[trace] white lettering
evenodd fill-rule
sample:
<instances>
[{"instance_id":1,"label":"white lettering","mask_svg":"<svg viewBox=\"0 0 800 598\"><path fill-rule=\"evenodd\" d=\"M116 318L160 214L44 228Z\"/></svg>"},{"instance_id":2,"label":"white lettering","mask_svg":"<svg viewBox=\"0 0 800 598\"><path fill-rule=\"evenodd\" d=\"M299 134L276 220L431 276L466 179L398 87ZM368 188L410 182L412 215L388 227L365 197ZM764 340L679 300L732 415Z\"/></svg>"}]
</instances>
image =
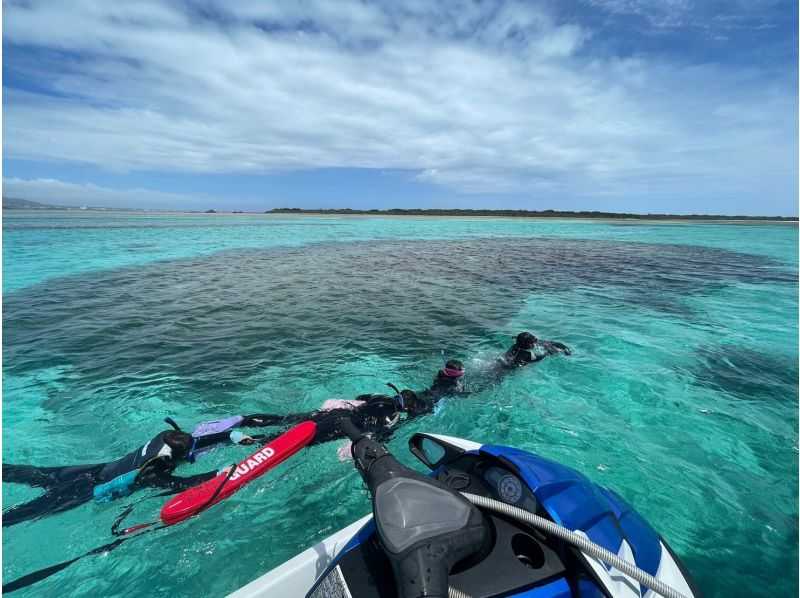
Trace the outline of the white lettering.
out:
<instances>
[{"instance_id":1,"label":"white lettering","mask_svg":"<svg viewBox=\"0 0 800 598\"><path fill-rule=\"evenodd\" d=\"M246 474L259 465L269 460L275 453L274 448L266 447L254 455L245 462L238 465L233 475L232 474L228 481L233 481Z\"/></svg>"}]
</instances>

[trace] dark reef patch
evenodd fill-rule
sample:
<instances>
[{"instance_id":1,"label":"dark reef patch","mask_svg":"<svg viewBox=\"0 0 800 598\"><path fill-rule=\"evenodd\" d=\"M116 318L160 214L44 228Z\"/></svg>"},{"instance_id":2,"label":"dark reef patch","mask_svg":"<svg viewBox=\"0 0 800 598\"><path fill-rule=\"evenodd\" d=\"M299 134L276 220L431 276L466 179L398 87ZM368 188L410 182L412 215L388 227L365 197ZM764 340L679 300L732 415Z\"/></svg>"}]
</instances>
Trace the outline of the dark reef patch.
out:
<instances>
[{"instance_id":1,"label":"dark reef patch","mask_svg":"<svg viewBox=\"0 0 800 598\"><path fill-rule=\"evenodd\" d=\"M272 365L284 366L311 362L308 367L331 368L358 351L409 362L443 346L451 350L475 351L506 326L530 293L562 292L578 288L611 298L625 308L654 310L692 322L697 317L682 299L735 282L797 284L796 273L767 258L705 247L552 239L483 239L443 241L323 243L303 247L227 251L205 256L71 276L4 295L4 369L18 374L53 366L67 366L72 371L68 391L59 395L58 410L93 393L140 386L144 393L149 380L173 378L189 391L203 394L205 400L223 402L245 384L247 377ZM727 385L725 374L713 384Z\"/></svg>"},{"instance_id":2,"label":"dark reef patch","mask_svg":"<svg viewBox=\"0 0 800 598\"><path fill-rule=\"evenodd\" d=\"M795 359L778 355L772 355L746 348L728 345L722 345L711 348L706 348L698 352L697 366L694 372L694 383L700 386L709 387L741 400L757 400L783 402L797 402L798 365Z\"/></svg>"}]
</instances>

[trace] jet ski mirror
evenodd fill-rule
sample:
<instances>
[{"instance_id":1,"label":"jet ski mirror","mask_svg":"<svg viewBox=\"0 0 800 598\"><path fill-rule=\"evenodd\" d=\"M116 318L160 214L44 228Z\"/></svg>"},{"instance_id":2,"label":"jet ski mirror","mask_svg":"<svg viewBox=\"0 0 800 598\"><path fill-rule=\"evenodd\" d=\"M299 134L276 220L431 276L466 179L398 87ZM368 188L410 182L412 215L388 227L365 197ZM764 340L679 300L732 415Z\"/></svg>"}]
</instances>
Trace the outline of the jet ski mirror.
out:
<instances>
[{"instance_id":1,"label":"jet ski mirror","mask_svg":"<svg viewBox=\"0 0 800 598\"><path fill-rule=\"evenodd\" d=\"M430 438L422 438L420 448L431 463L435 463L441 460L445 455L445 449Z\"/></svg>"},{"instance_id":2,"label":"jet ski mirror","mask_svg":"<svg viewBox=\"0 0 800 598\"><path fill-rule=\"evenodd\" d=\"M432 470L449 463L455 460L465 452L463 448L459 447L433 435L422 433L415 433L409 441L409 448L410 452Z\"/></svg>"}]
</instances>

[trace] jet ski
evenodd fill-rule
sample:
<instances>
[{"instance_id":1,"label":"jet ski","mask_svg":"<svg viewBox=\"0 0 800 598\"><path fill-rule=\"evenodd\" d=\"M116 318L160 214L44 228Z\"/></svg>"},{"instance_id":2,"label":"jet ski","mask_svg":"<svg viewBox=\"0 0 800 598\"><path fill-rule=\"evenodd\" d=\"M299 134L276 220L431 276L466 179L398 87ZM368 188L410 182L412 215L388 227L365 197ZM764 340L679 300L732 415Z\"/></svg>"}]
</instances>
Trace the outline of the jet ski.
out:
<instances>
[{"instance_id":1,"label":"jet ski","mask_svg":"<svg viewBox=\"0 0 800 598\"><path fill-rule=\"evenodd\" d=\"M490 445L435 434L417 433L409 441L410 450L431 472L426 476L399 463L385 447L360 433L347 419L340 423L353 443L352 454L356 465L372 495L372 513L231 594L231 598L284 597L327 598L509 597L550 598L592 597L625 598L657 596L695 598L701 595L686 568L664 540L623 498L568 467L520 449Z\"/></svg>"}]
</instances>

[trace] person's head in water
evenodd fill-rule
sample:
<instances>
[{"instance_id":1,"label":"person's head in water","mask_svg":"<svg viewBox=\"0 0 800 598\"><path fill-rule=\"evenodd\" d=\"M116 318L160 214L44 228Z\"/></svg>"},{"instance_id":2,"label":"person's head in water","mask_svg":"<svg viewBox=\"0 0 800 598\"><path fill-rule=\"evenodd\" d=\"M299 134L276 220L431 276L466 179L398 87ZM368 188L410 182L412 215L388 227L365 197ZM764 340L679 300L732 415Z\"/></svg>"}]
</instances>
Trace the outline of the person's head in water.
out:
<instances>
[{"instance_id":1,"label":"person's head in water","mask_svg":"<svg viewBox=\"0 0 800 598\"><path fill-rule=\"evenodd\" d=\"M443 369L437 373L437 378L440 379L451 380L454 382L464 373L464 369L463 365L460 361L453 359L446 361Z\"/></svg>"},{"instance_id":2,"label":"person's head in water","mask_svg":"<svg viewBox=\"0 0 800 598\"><path fill-rule=\"evenodd\" d=\"M175 430L170 430L164 434L163 440L166 445L169 446L172 451L172 460L177 461L181 459L187 458L193 444L194 440L193 436L186 432Z\"/></svg>"},{"instance_id":3,"label":"person's head in water","mask_svg":"<svg viewBox=\"0 0 800 598\"><path fill-rule=\"evenodd\" d=\"M530 350L538 340L537 337L529 332L522 332L514 337L516 341L516 345L521 348L526 350Z\"/></svg>"}]
</instances>

